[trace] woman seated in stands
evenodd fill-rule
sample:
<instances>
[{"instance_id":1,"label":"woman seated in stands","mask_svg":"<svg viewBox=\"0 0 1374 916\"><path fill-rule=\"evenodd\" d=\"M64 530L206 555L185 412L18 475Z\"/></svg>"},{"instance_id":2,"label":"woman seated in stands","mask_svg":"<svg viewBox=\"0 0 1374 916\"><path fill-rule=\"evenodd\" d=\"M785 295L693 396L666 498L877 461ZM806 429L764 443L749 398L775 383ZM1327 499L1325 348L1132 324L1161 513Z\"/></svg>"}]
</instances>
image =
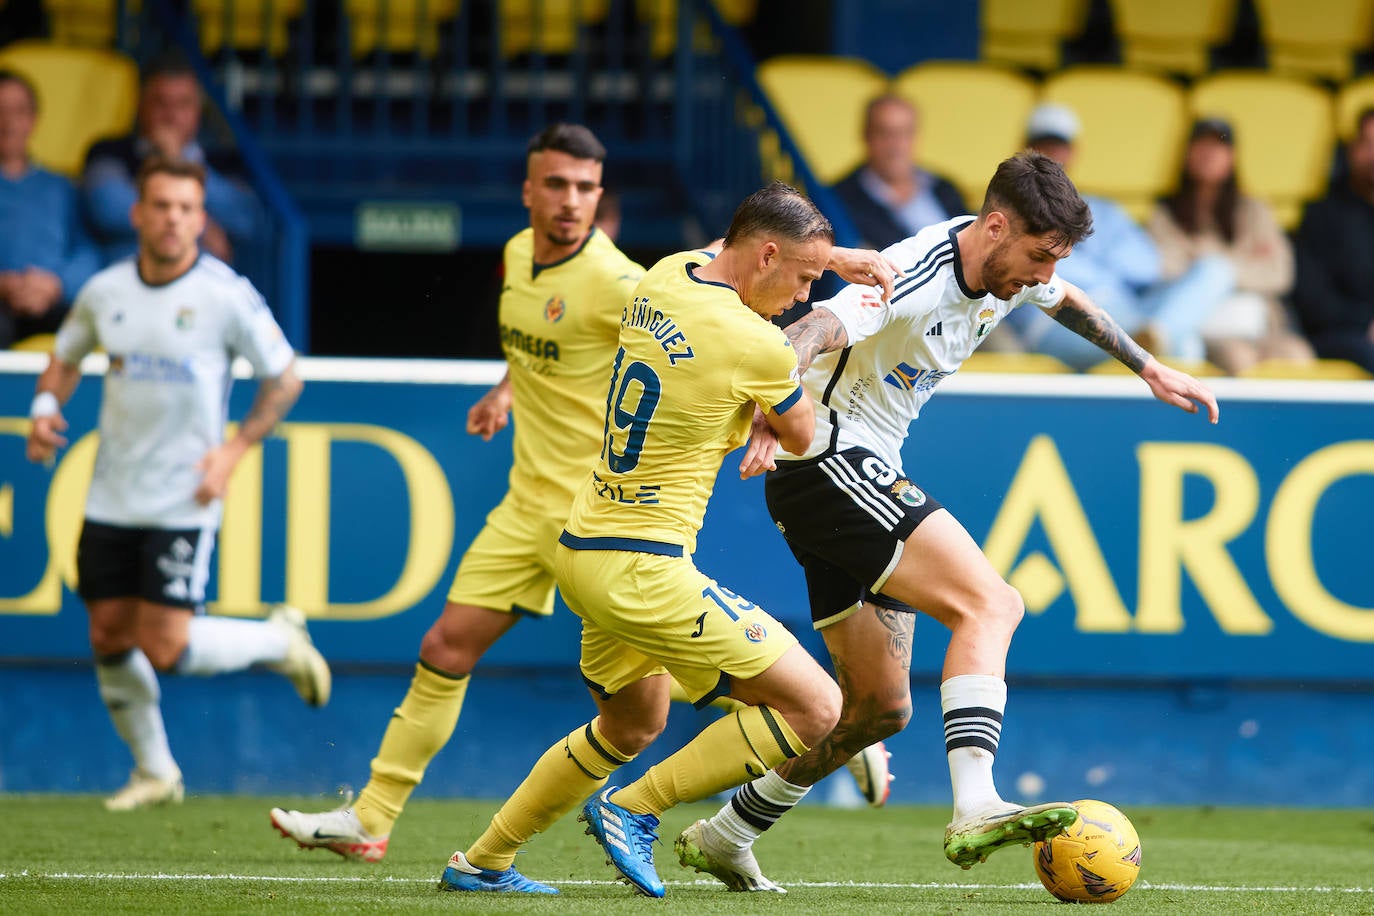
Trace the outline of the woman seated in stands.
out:
<instances>
[{"instance_id":1,"label":"woman seated in stands","mask_svg":"<svg viewBox=\"0 0 1374 916\"><path fill-rule=\"evenodd\" d=\"M1265 358L1311 359L1313 353L1303 339L1293 332L1280 298L1290 292L1295 275L1292 247L1266 202L1240 194L1237 184L1233 130L1225 120L1205 117L1194 124L1185 153L1178 190L1159 204L1146 227L1159 248L1163 277L1170 279L1189 274L1196 284L1197 296L1187 314L1158 315L1141 336L1141 343L1158 354L1187 359L1208 359L1229 374L1238 374Z\"/></svg>"}]
</instances>

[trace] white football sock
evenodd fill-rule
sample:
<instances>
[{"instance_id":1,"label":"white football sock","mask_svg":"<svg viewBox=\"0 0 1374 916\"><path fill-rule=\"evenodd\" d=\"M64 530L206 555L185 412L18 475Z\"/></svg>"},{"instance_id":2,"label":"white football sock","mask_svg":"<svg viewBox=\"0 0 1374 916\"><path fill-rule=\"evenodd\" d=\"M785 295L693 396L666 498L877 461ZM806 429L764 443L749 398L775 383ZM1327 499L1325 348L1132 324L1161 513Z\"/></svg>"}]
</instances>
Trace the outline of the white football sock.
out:
<instances>
[{"instance_id":1,"label":"white football sock","mask_svg":"<svg viewBox=\"0 0 1374 916\"><path fill-rule=\"evenodd\" d=\"M810 790L811 786L799 786L789 783L772 769L761 777L740 787L732 798L709 822L723 837L741 847L748 847L783 815L801 801Z\"/></svg>"},{"instance_id":2,"label":"white football sock","mask_svg":"<svg viewBox=\"0 0 1374 916\"><path fill-rule=\"evenodd\" d=\"M95 670L100 694L118 734L132 753L136 766L144 772L160 779L168 780L176 778L180 772L170 750L160 709L160 690L155 671L144 653L137 647L125 654L96 660Z\"/></svg>"},{"instance_id":3,"label":"white football sock","mask_svg":"<svg viewBox=\"0 0 1374 916\"><path fill-rule=\"evenodd\" d=\"M288 636L283 628L265 621L202 616L196 616L189 622L188 646L174 669L179 674L208 675L241 670L257 663L271 663L284 661L288 648Z\"/></svg>"},{"instance_id":4,"label":"white football sock","mask_svg":"<svg viewBox=\"0 0 1374 916\"><path fill-rule=\"evenodd\" d=\"M947 752L953 795L953 821L991 809L1007 807L998 793L993 779L992 768L1000 738L1001 725L1006 702L1006 683L1000 678L983 675L959 675L941 683L941 697Z\"/></svg>"}]
</instances>

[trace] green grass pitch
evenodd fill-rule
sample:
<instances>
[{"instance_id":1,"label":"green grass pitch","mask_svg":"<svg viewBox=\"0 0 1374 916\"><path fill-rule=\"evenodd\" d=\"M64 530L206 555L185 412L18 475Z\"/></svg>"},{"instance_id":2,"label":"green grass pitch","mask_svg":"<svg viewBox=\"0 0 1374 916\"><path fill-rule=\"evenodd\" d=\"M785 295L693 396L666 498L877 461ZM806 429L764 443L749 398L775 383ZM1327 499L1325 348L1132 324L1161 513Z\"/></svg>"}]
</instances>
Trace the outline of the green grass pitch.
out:
<instances>
[{"instance_id":1,"label":"green grass pitch","mask_svg":"<svg viewBox=\"0 0 1374 916\"><path fill-rule=\"evenodd\" d=\"M777 826L756 848L765 873L790 889L786 896L736 894L677 865L670 842L690 820L713 813L715 804L686 806L668 813L656 858L669 892L664 901L645 900L613 881L600 851L570 815L530 845L515 863L525 874L561 888L561 897L537 898L437 893L434 885L452 849L465 846L484 828L496 802L415 800L397 826L386 861L375 867L349 863L328 852L299 850L270 827L266 811L274 804L315 809L330 802L303 798L189 797L184 805L118 815L105 813L97 796L0 795L0 913L542 913L618 914L668 910L696 914L808 913L1051 914L1064 908L1037 884L1028 848L1009 848L965 872L944 861L940 847L947 811L926 807L844 810L804 805ZM1142 880L1107 913L1374 914L1374 811L1125 808L1143 838Z\"/></svg>"}]
</instances>

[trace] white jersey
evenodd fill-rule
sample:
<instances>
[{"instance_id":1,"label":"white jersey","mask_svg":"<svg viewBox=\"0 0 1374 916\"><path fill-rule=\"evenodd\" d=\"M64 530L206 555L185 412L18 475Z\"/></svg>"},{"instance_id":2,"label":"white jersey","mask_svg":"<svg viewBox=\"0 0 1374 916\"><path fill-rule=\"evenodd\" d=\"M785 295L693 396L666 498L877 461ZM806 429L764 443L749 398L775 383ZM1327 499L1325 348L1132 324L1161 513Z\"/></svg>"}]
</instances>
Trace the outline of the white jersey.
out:
<instances>
[{"instance_id":1,"label":"white jersey","mask_svg":"<svg viewBox=\"0 0 1374 916\"><path fill-rule=\"evenodd\" d=\"M819 355L802 379L816 406L817 422L813 442L804 459L858 445L870 449L896 470L901 470L900 450L910 426L941 380L954 373L993 329L1013 309L1028 302L1047 309L1060 304L1066 290L1056 274L1046 283L1024 288L1009 300L999 300L986 291L971 291L964 285L955 233L974 220L963 216L930 226L884 250L884 254L904 269L888 306L874 306L872 288L852 285L815 307L831 310L844 326L850 344L844 349ZM779 452L778 459L785 460L792 456Z\"/></svg>"},{"instance_id":2,"label":"white jersey","mask_svg":"<svg viewBox=\"0 0 1374 916\"><path fill-rule=\"evenodd\" d=\"M72 309L57 336L55 356L72 365L100 345L109 355L99 421L100 441L85 513L88 519L114 525L171 529L217 527L222 508L217 501L204 507L193 498L201 476L195 467L206 452L223 441L234 357L245 356L259 377L277 377L290 366L295 354L252 283L212 256L202 254L190 270L168 284L150 285L140 277L133 256L95 274L79 291Z\"/></svg>"}]
</instances>

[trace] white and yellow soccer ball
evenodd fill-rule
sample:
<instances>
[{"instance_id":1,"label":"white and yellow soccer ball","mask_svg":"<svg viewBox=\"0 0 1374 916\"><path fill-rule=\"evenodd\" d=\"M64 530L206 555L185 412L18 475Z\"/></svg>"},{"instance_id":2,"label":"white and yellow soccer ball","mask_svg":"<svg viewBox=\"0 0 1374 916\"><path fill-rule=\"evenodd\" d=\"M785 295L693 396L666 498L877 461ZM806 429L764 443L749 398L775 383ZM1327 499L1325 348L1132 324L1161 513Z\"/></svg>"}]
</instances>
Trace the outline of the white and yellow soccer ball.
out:
<instances>
[{"instance_id":1,"label":"white and yellow soccer ball","mask_svg":"<svg viewBox=\"0 0 1374 916\"><path fill-rule=\"evenodd\" d=\"M1063 901L1080 903L1111 902L1124 895L1138 877L1142 859L1141 844L1136 830L1127 817L1112 805L1096 800L1080 800L1073 803L1079 818L1062 834L1035 844L1034 865L1041 882L1051 894Z\"/></svg>"}]
</instances>

